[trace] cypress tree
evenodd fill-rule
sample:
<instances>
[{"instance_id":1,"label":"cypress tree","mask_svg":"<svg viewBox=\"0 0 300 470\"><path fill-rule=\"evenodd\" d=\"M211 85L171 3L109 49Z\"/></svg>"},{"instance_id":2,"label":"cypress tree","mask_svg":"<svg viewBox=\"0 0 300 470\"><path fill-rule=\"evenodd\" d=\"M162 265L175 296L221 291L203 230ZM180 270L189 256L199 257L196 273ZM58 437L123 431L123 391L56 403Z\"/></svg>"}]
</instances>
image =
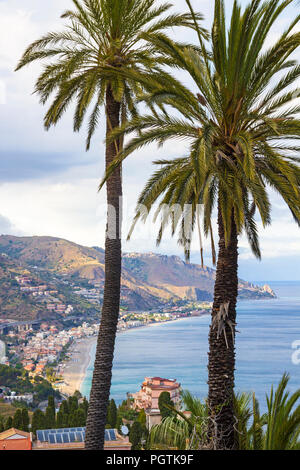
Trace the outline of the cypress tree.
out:
<instances>
[{"instance_id":1,"label":"cypress tree","mask_svg":"<svg viewBox=\"0 0 300 470\"><path fill-rule=\"evenodd\" d=\"M22 410L19 408L18 408L15 413L13 419L13 426L15 429L22 430L23 424L22 414Z\"/></svg>"},{"instance_id":2,"label":"cypress tree","mask_svg":"<svg viewBox=\"0 0 300 470\"><path fill-rule=\"evenodd\" d=\"M141 441L143 433L142 427L140 423L137 421L135 421L132 426L129 435L129 439L132 445L132 450L140 450L141 446Z\"/></svg>"},{"instance_id":3,"label":"cypress tree","mask_svg":"<svg viewBox=\"0 0 300 470\"><path fill-rule=\"evenodd\" d=\"M23 408L22 411L22 426L21 430L28 432L29 430L29 424L30 422L29 417L28 410L27 408Z\"/></svg>"},{"instance_id":4,"label":"cypress tree","mask_svg":"<svg viewBox=\"0 0 300 470\"><path fill-rule=\"evenodd\" d=\"M4 421L2 416L0 416L0 433L2 433L5 429Z\"/></svg>"},{"instance_id":5,"label":"cypress tree","mask_svg":"<svg viewBox=\"0 0 300 470\"><path fill-rule=\"evenodd\" d=\"M89 404L85 396L83 400L83 401L79 406L79 408L83 410L86 417L87 417L88 409Z\"/></svg>"},{"instance_id":6,"label":"cypress tree","mask_svg":"<svg viewBox=\"0 0 300 470\"><path fill-rule=\"evenodd\" d=\"M112 429L116 428L117 420L117 408L114 399L111 399L109 403L107 415L107 424L111 426Z\"/></svg>"},{"instance_id":7,"label":"cypress tree","mask_svg":"<svg viewBox=\"0 0 300 470\"><path fill-rule=\"evenodd\" d=\"M60 409L58 413L57 414L56 424L57 428L63 428L64 426L65 419L64 418L64 414L60 406Z\"/></svg>"},{"instance_id":8,"label":"cypress tree","mask_svg":"<svg viewBox=\"0 0 300 470\"><path fill-rule=\"evenodd\" d=\"M79 408L80 409L75 410L69 417L69 426L72 427L82 427L86 425L86 417L83 410Z\"/></svg>"},{"instance_id":9,"label":"cypress tree","mask_svg":"<svg viewBox=\"0 0 300 470\"><path fill-rule=\"evenodd\" d=\"M39 430L46 429L46 421L44 413L39 409L38 409L33 413L32 422L32 428L31 428L33 433L36 434L36 431Z\"/></svg>"},{"instance_id":10,"label":"cypress tree","mask_svg":"<svg viewBox=\"0 0 300 470\"><path fill-rule=\"evenodd\" d=\"M146 426L146 414L144 409L142 409L139 413L137 420L142 426Z\"/></svg>"},{"instance_id":11,"label":"cypress tree","mask_svg":"<svg viewBox=\"0 0 300 470\"><path fill-rule=\"evenodd\" d=\"M158 405L160 410L160 413L162 417L162 419L167 417L171 416L173 412L167 407L170 406L174 407L174 404L170 397L170 393L168 392L162 392L159 397L158 401Z\"/></svg>"},{"instance_id":12,"label":"cypress tree","mask_svg":"<svg viewBox=\"0 0 300 470\"><path fill-rule=\"evenodd\" d=\"M48 405L46 409L45 420L46 418L46 425L48 429L52 429L55 428L56 422L55 404L53 396L49 396L48 399Z\"/></svg>"},{"instance_id":13,"label":"cypress tree","mask_svg":"<svg viewBox=\"0 0 300 470\"><path fill-rule=\"evenodd\" d=\"M13 426L13 418L10 416L9 416L6 421L5 424L5 430L11 429Z\"/></svg>"},{"instance_id":14,"label":"cypress tree","mask_svg":"<svg viewBox=\"0 0 300 470\"><path fill-rule=\"evenodd\" d=\"M68 398L69 414L71 414L75 412L78 408L78 400L77 396L74 395Z\"/></svg>"}]
</instances>

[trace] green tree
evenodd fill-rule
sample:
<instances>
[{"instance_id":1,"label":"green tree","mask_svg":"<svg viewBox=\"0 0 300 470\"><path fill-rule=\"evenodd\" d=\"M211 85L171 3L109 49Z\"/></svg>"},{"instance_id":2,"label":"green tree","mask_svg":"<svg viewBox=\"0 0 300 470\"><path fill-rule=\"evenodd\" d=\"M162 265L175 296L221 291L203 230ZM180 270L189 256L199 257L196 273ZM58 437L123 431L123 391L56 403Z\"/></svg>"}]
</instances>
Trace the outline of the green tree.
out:
<instances>
[{"instance_id":1,"label":"green tree","mask_svg":"<svg viewBox=\"0 0 300 470\"><path fill-rule=\"evenodd\" d=\"M132 446L132 450L140 450L141 448L141 440L143 435L143 431L142 426L138 421L135 421L132 425L132 426L129 433L129 441L131 442Z\"/></svg>"},{"instance_id":2,"label":"green tree","mask_svg":"<svg viewBox=\"0 0 300 470\"><path fill-rule=\"evenodd\" d=\"M162 419L167 417L171 416L173 412L169 407L174 407L174 404L172 400L171 401L170 393L165 391L161 393L158 400L158 404L162 418Z\"/></svg>"},{"instance_id":3,"label":"green tree","mask_svg":"<svg viewBox=\"0 0 300 470\"><path fill-rule=\"evenodd\" d=\"M296 222L300 225L300 196L299 142L300 128L298 116L300 108L295 101L300 95L297 85L300 75L300 66L292 55L300 45L300 34L294 28L298 26L300 17L296 16L281 36L269 47L267 41L271 28L278 24L278 19L295 0L253 0L244 10L234 1L229 29L226 29L224 1L215 0L215 10L211 38L207 44L198 34L200 51L187 47L184 51L160 33L149 39L156 48L167 54L189 74L194 83L193 92L169 74L152 73L154 91L144 98L151 107L168 105L168 113L159 111L135 118L110 134L109 141L136 130L137 134L126 146L110 167L106 177L132 152L155 141L162 145L168 139L185 139L188 144L188 156L170 161L162 160L156 162L160 167L148 182L138 201L135 223L141 218L145 219L156 201L160 203L156 216L163 215L158 238L159 243L166 228L170 223L173 235L177 233L188 260L193 230L198 225L200 235L203 223L205 235L211 236L213 257L215 252L211 221L213 210L217 209L219 247L211 325L209 334L208 399L211 416L211 434L217 449L234 449L234 391L236 308L238 289L238 245L240 236L245 233L255 257L261 258L257 224L259 217L264 227L271 223L271 205L268 189L274 190L282 197ZM147 77L141 73L138 79L143 83ZM181 210L166 210L166 205ZM141 205L148 210L140 211ZM198 208L202 204L202 214Z\"/></svg>"},{"instance_id":4,"label":"green tree","mask_svg":"<svg viewBox=\"0 0 300 470\"><path fill-rule=\"evenodd\" d=\"M80 408L76 410L74 414L75 415L74 420L76 428L77 427L82 427L86 426L86 416L83 409Z\"/></svg>"},{"instance_id":5,"label":"green tree","mask_svg":"<svg viewBox=\"0 0 300 470\"><path fill-rule=\"evenodd\" d=\"M14 415L13 420L13 427L17 429L22 430L23 426L22 411L21 409L17 409Z\"/></svg>"},{"instance_id":6,"label":"green tree","mask_svg":"<svg viewBox=\"0 0 300 470\"><path fill-rule=\"evenodd\" d=\"M92 106L88 124L87 150L90 146L91 139L100 121L100 109L105 107L106 134L126 121L128 113L136 115L134 96L140 93L141 87L135 82L125 77L125 72L143 69L149 73L165 62L164 55L158 55L144 36L145 33L152 34L178 26L195 27L190 14L166 14L170 8L170 4L155 5L155 0L73 0L73 10L66 11L62 16L69 23L65 31L49 33L29 46L17 66L17 70L35 61L43 61L43 70L36 83L35 90L44 105L55 91L57 93L45 116L45 125L46 129L58 122L72 101L76 101L74 120L74 131L79 131L89 108ZM104 435L111 382L111 374L120 302L121 256L121 207L122 185L121 170L119 167L107 181L107 202L108 206L105 248L105 279L104 296L90 401L85 443L87 449L103 449ZM107 167L113 162L123 144L123 138L106 145L105 163Z\"/></svg>"},{"instance_id":7,"label":"green tree","mask_svg":"<svg viewBox=\"0 0 300 470\"><path fill-rule=\"evenodd\" d=\"M234 398L234 409L236 421L235 428L236 448L240 450L299 450L300 424L300 388L291 395L287 390L289 376L285 373L276 389L272 386L271 391L267 396L267 412L261 416L259 409L259 404L255 397L255 394L245 393L236 394ZM192 396L187 390L182 393L182 398L185 409L190 411L188 415L174 408L174 413L172 417L166 418L158 425L152 426L148 442L150 449L168 449L172 447L184 450L199 450L213 448L213 444L209 438L208 432L210 419L207 401L203 403L197 398Z\"/></svg>"},{"instance_id":8,"label":"green tree","mask_svg":"<svg viewBox=\"0 0 300 470\"><path fill-rule=\"evenodd\" d=\"M82 395L80 391L76 390L73 395L74 396L79 400L82 398Z\"/></svg>"},{"instance_id":9,"label":"green tree","mask_svg":"<svg viewBox=\"0 0 300 470\"><path fill-rule=\"evenodd\" d=\"M0 415L0 433L2 433L5 429L5 425L3 417Z\"/></svg>"},{"instance_id":10,"label":"green tree","mask_svg":"<svg viewBox=\"0 0 300 470\"><path fill-rule=\"evenodd\" d=\"M28 432L29 430L29 426L30 422L28 410L27 408L24 408L21 410L22 414L22 426L21 430Z\"/></svg>"},{"instance_id":11,"label":"green tree","mask_svg":"<svg viewBox=\"0 0 300 470\"><path fill-rule=\"evenodd\" d=\"M137 421L141 423L142 426L146 426L146 414L144 409L142 409L139 413L137 420Z\"/></svg>"},{"instance_id":12,"label":"green tree","mask_svg":"<svg viewBox=\"0 0 300 470\"><path fill-rule=\"evenodd\" d=\"M56 428L63 428L66 420L65 421L65 416L62 410L60 409L57 414L56 421Z\"/></svg>"},{"instance_id":13,"label":"green tree","mask_svg":"<svg viewBox=\"0 0 300 470\"><path fill-rule=\"evenodd\" d=\"M13 426L13 418L10 416L9 416L6 421L5 424L5 430L11 429Z\"/></svg>"},{"instance_id":14,"label":"green tree","mask_svg":"<svg viewBox=\"0 0 300 470\"><path fill-rule=\"evenodd\" d=\"M74 413L78 408L78 401L77 397L73 395L74 396L69 397L68 400L68 405L69 413L70 415Z\"/></svg>"},{"instance_id":15,"label":"green tree","mask_svg":"<svg viewBox=\"0 0 300 470\"><path fill-rule=\"evenodd\" d=\"M87 417L88 412L88 408L89 404L85 396L83 400L81 404L80 402L79 408L83 410L86 417Z\"/></svg>"},{"instance_id":16,"label":"green tree","mask_svg":"<svg viewBox=\"0 0 300 470\"><path fill-rule=\"evenodd\" d=\"M46 425L48 429L52 429L55 428L56 422L56 416L55 405L55 401L53 396L49 396L48 399L48 405L46 409L45 415Z\"/></svg>"},{"instance_id":17,"label":"green tree","mask_svg":"<svg viewBox=\"0 0 300 470\"><path fill-rule=\"evenodd\" d=\"M32 418L32 423L31 430L35 435L37 430L42 430L47 428L45 415L44 414L40 409L38 409L34 411Z\"/></svg>"},{"instance_id":18,"label":"green tree","mask_svg":"<svg viewBox=\"0 0 300 470\"><path fill-rule=\"evenodd\" d=\"M109 403L107 417L107 424L109 424L111 428L115 429L117 421L117 408L114 399L111 399Z\"/></svg>"}]
</instances>

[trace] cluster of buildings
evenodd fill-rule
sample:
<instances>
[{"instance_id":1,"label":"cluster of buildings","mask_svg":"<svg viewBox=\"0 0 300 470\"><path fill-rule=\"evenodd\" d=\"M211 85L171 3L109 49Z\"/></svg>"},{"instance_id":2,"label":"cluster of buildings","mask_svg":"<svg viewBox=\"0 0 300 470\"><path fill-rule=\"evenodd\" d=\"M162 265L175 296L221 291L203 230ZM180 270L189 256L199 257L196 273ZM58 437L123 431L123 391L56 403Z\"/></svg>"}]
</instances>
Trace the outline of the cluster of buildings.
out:
<instances>
[{"instance_id":1,"label":"cluster of buildings","mask_svg":"<svg viewBox=\"0 0 300 470\"><path fill-rule=\"evenodd\" d=\"M143 409L145 410L146 418L146 425L149 430L152 426L160 423L162 418L160 413L159 404L159 398L162 392L168 392L172 401L177 409L180 409L181 401L180 395L181 391L181 384L176 381L176 379L169 379L158 377L145 377L140 390L135 393L128 393L127 395L128 401L132 409L139 411Z\"/></svg>"},{"instance_id":2,"label":"cluster of buildings","mask_svg":"<svg viewBox=\"0 0 300 470\"><path fill-rule=\"evenodd\" d=\"M69 315L73 313L74 309L72 305L66 305L57 298L55 297L58 293L58 291L49 287L45 284L40 284L36 281L27 276L23 275L24 276L16 276L15 279L19 286L21 292L29 294L36 298L37 301L45 303L47 311L56 313L62 315Z\"/></svg>"},{"instance_id":3,"label":"cluster of buildings","mask_svg":"<svg viewBox=\"0 0 300 470\"><path fill-rule=\"evenodd\" d=\"M45 430L37 431L37 439L34 439L33 434L13 428L0 433L0 450L16 450L20 451L43 450L84 450L84 440L85 428L68 428L56 430ZM114 429L107 429L105 432L105 439L104 450L108 450L113 451L118 450L122 451L131 450L131 444L128 437L122 436Z\"/></svg>"},{"instance_id":4,"label":"cluster of buildings","mask_svg":"<svg viewBox=\"0 0 300 470\"><path fill-rule=\"evenodd\" d=\"M24 336L29 335L28 340L25 344L10 347L10 352L16 354L19 358L25 370L26 370L32 375L43 375L45 369L47 365L59 362L62 351L74 340L95 335L100 325L96 324L91 325L85 322L82 325L65 330L59 331L55 325L52 325L45 322L40 325L40 330L36 333L31 330L24 331L19 335ZM18 333L10 333L9 336L14 336Z\"/></svg>"},{"instance_id":5,"label":"cluster of buildings","mask_svg":"<svg viewBox=\"0 0 300 470\"><path fill-rule=\"evenodd\" d=\"M162 309L157 313L145 311L147 312L121 312L120 319L118 323L118 330L123 331L129 329L147 325L153 323L158 323L176 320L176 319L195 316L199 316L203 315L207 313L211 310L212 306L212 302L200 302L196 304L181 306L182 307L174 306Z\"/></svg>"},{"instance_id":6,"label":"cluster of buildings","mask_svg":"<svg viewBox=\"0 0 300 470\"><path fill-rule=\"evenodd\" d=\"M85 298L86 299L90 302L94 304L100 304L103 298L103 293L101 293L100 289L94 288L82 288L74 291L74 294L78 295Z\"/></svg>"},{"instance_id":7,"label":"cluster of buildings","mask_svg":"<svg viewBox=\"0 0 300 470\"><path fill-rule=\"evenodd\" d=\"M19 395L15 392L6 387L1 386L0 391L0 399L4 400L6 403L21 402L25 402L30 405L33 401L33 394L31 393L24 393L23 395Z\"/></svg>"}]
</instances>

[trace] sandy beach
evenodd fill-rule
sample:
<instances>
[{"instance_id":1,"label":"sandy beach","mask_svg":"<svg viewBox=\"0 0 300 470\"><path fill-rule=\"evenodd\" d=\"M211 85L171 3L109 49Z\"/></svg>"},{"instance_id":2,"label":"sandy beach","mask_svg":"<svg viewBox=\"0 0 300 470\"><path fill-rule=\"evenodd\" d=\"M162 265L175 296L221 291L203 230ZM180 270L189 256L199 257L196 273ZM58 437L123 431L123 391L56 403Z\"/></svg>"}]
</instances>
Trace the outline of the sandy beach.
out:
<instances>
[{"instance_id":1,"label":"sandy beach","mask_svg":"<svg viewBox=\"0 0 300 470\"><path fill-rule=\"evenodd\" d=\"M59 390L64 394L68 395L72 395L76 390L80 390L81 384L84 379L86 372L86 370L90 362L91 357L90 353L92 348L96 341L97 337L93 337L89 338L85 338L74 342L70 348L68 352L70 359L62 364L60 370L60 375L62 375L64 382L60 385Z\"/></svg>"},{"instance_id":2,"label":"sandy beach","mask_svg":"<svg viewBox=\"0 0 300 470\"><path fill-rule=\"evenodd\" d=\"M91 357L91 350L97 339L95 336L94 337L81 339L74 342L68 351L69 360L61 364L59 373L63 378L63 383L59 386L59 390L66 395L72 395L76 390L80 390L82 383L84 380L86 375L86 371L90 363ZM169 322L157 322L133 328L134 329L156 327ZM118 331L118 334L125 333L132 330L127 328L126 330ZM186 317L170 320L173 322L182 320Z\"/></svg>"}]
</instances>

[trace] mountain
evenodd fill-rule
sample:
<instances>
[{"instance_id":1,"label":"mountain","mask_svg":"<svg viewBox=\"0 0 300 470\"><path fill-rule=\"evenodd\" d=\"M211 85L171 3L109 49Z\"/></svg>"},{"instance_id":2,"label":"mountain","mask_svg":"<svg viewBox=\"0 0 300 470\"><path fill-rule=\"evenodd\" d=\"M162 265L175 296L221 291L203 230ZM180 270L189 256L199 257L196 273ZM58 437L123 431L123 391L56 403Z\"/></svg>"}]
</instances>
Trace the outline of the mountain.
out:
<instances>
[{"instance_id":1,"label":"mountain","mask_svg":"<svg viewBox=\"0 0 300 470\"><path fill-rule=\"evenodd\" d=\"M39 270L10 256L3 252L0 255L0 318L17 320L38 319L56 319L60 316L47 309L47 300L50 304L53 301L57 305L65 305L72 304L77 315L89 314L95 311L95 306L89 302L74 294L73 290L70 286L66 285L64 280L55 276L55 274L46 270ZM20 282L20 279L30 279L30 284ZM47 297L43 295L46 290ZM96 310L100 311L99 306Z\"/></svg>"},{"instance_id":2,"label":"mountain","mask_svg":"<svg viewBox=\"0 0 300 470\"><path fill-rule=\"evenodd\" d=\"M168 256L152 253L125 253L123 257L122 282L122 305L135 310L139 310L155 308L165 303L183 300L212 300L215 275L215 270L190 263L185 262L177 256ZM85 247L63 239L51 237L18 237L6 236L0 236L0 254L1 252L0 266L6 256L7 263L16 263L21 267L39 275L54 277L56 284L63 283L71 288L82 287L103 290L104 280L104 250L98 247ZM239 287L239 294L241 298L270 298L276 296L268 286L262 288L241 280Z\"/></svg>"}]
</instances>

